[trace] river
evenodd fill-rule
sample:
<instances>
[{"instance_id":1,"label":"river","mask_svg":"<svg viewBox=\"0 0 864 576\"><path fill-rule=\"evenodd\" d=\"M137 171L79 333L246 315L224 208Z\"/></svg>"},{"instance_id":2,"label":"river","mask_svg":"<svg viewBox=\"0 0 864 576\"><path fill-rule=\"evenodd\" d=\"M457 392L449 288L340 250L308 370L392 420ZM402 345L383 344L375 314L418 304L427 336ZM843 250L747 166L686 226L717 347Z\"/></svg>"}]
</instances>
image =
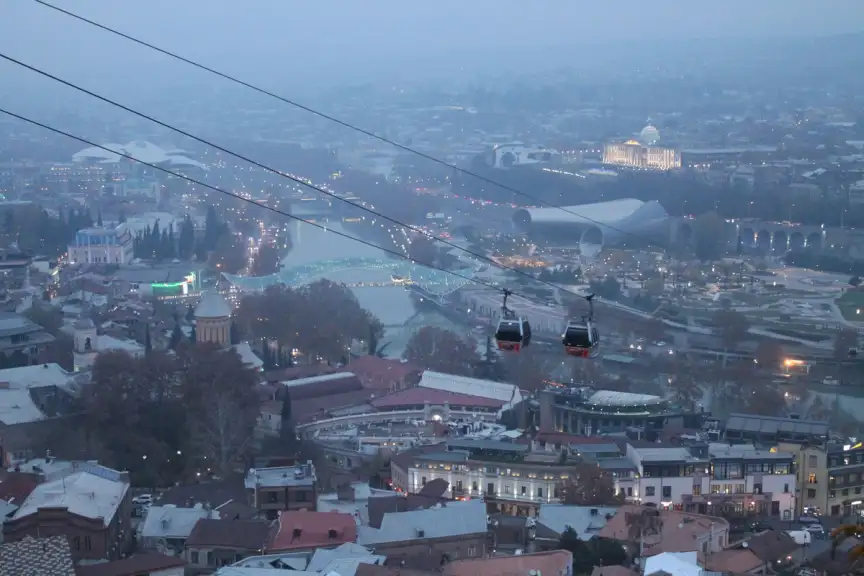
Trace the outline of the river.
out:
<instances>
[{"instance_id":1,"label":"river","mask_svg":"<svg viewBox=\"0 0 864 576\"><path fill-rule=\"evenodd\" d=\"M377 316L385 327L385 335L381 344L389 342L386 351L387 357L400 358L413 332L425 325L434 325L453 330L467 336L468 330L433 311L424 310L418 313L407 289L395 286L352 287L361 306ZM341 223L334 221L326 223L326 231L306 223L294 221L290 224L292 248L282 261L283 268L305 265L320 261L344 258L362 258L389 259L393 257L385 252L338 235L337 232L354 235L342 228ZM350 270L329 273L322 276L332 281L350 284L365 282L386 282L391 278L388 270Z\"/></svg>"}]
</instances>

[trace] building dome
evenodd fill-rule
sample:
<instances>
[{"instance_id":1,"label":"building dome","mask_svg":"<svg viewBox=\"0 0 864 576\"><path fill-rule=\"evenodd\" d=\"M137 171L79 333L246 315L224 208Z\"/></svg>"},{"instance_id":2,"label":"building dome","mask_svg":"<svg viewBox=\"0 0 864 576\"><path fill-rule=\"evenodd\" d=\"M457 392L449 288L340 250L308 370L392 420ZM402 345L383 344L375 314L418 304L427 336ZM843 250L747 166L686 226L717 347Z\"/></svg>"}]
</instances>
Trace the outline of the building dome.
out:
<instances>
[{"instance_id":1,"label":"building dome","mask_svg":"<svg viewBox=\"0 0 864 576\"><path fill-rule=\"evenodd\" d=\"M659 130L655 127L650 124L645 126L640 133L640 140L645 144L652 145L657 143L660 139L660 135Z\"/></svg>"},{"instance_id":2,"label":"building dome","mask_svg":"<svg viewBox=\"0 0 864 576\"><path fill-rule=\"evenodd\" d=\"M231 308L222 295L215 291L206 291L202 296L194 312L196 319L220 319L229 318L232 313Z\"/></svg>"}]
</instances>

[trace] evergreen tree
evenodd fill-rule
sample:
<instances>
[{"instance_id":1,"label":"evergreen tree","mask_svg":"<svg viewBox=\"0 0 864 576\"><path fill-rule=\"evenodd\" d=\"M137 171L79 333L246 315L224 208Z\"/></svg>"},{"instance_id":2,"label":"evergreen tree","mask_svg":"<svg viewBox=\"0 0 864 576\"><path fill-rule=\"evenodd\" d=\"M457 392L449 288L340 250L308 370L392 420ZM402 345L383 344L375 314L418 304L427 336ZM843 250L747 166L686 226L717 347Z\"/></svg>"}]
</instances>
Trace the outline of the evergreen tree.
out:
<instances>
[{"instance_id":1,"label":"evergreen tree","mask_svg":"<svg viewBox=\"0 0 864 576\"><path fill-rule=\"evenodd\" d=\"M126 221L126 217L124 212L122 211L120 211L118 219L119 223L125 223Z\"/></svg>"},{"instance_id":2,"label":"evergreen tree","mask_svg":"<svg viewBox=\"0 0 864 576\"><path fill-rule=\"evenodd\" d=\"M100 208L97 212L97 226L99 227L103 227L103 222L101 210Z\"/></svg>"},{"instance_id":3,"label":"evergreen tree","mask_svg":"<svg viewBox=\"0 0 864 576\"><path fill-rule=\"evenodd\" d=\"M196 343L197 341L196 329L194 325L193 324L190 335L190 340L192 343Z\"/></svg>"},{"instance_id":4,"label":"evergreen tree","mask_svg":"<svg viewBox=\"0 0 864 576\"><path fill-rule=\"evenodd\" d=\"M240 344L241 340L239 329L236 322L232 321L230 328L230 345L236 345Z\"/></svg>"},{"instance_id":5,"label":"evergreen tree","mask_svg":"<svg viewBox=\"0 0 864 576\"><path fill-rule=\"evenodd\" d=\"M175 322L170 339L169 346L171 350L175 350L182 340L182 332L179 323Z\"/></svg>"},{"instance_id":6,"label":"evergreen tree","mask_svg":"<svg viewBox=\"0 0 864 576\"><path fill-rule=\"evenodd\" d=\"M186 314L185 317L187 321L187 322L191 323L195 320L194 310L193 306L190 304L187 308Z\"/></svg>"},{"instance_id":7,"label":"evergreen tree","mask_svg":"<svg viewBox=\"0 0 864 576\"><path fill-rule=\"evenodd\" d=\"M151 340L150 327L149 323L147 323L145 331L145 354L150 354L152 351L152 344Z\"/></svg>"}]
</instances>

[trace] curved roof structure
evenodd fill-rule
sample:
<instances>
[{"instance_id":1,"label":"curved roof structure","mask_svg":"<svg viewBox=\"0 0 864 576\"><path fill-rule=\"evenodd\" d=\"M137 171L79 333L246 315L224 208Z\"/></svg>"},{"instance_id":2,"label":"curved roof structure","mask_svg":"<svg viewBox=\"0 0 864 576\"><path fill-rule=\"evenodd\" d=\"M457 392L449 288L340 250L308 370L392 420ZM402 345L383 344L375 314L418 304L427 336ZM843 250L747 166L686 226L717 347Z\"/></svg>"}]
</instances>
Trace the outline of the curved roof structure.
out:
<instances>
[{"instance_id":1,"label":"curved roof structure","mask_svg":"<svg viewBox=\"0 0 864 576\"><path fill-rule=\"evenodd\" d=\"M136 140L123 144L111 143L103 144L104 147L117 152L113 153L96 147L87 148L74 154L72 158L74 162L109 164L119 162L124 159L120 154L124 154L141 161L152 164L166 164L172 166L181 166L194 167L207 170L207 166L188 157L183 155L184 151L176 149L164 149L150 142L141 140Z\"/></svg>"},{"instance_id":2,"label":"curved roof structure","mask_svg":"<svg viewBox=\"0 0 864 576\"><path fill-rule=\"evenodd\" d=\"M563 225L576 224L589 225L599 223L612 224L633 215L646 204L640 200L634 199L622 199L608 202L564 207L564 209L558 208L530 208L518 210L513 216L513 221L519 228L526 228L533 224L552 224Z\"/></svg>"},{"instance_id":3,"label":"curved roof structure","mask_svg":"<svg viewBox=\"0 0 864 576\"><path fill-rule=\"evenodd\" d=\"M219 319L231 317L232 310L222 295L215 291L208 291L203 293L199 302L194 311L195 318L212 319Z\"/></svg>"}]
</instances>

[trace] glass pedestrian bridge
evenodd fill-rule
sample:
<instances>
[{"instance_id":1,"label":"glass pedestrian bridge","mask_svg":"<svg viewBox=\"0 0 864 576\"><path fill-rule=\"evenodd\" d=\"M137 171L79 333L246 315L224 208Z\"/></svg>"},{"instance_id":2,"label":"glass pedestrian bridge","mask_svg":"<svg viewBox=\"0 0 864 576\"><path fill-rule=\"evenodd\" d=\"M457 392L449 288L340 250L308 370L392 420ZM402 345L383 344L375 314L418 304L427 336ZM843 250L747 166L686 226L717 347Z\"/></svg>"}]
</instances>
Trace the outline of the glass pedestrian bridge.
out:
<instances>
[{"instance_id":1,"label":"glass pedestrian bridge","mask_svg":"<svg viewBox=\"0 0 864 576\"><path fill-rule=\"evenodd\" d=\"M260 292L273 285L283 284L292 287L297 287L310 283L334 273L355 270L376 270L389 271L392 284L402 284L415 286L430 294L438 296L447 296L471 282L467 278L473 278L480 267L459 269L458 273L466 278L462 278L428 267L406 261L354 257L319 261L312 263L283 269L271 275L254 277L223 273L222 275L233 287L242 292Z\"/></svg>"}]
</instances>

